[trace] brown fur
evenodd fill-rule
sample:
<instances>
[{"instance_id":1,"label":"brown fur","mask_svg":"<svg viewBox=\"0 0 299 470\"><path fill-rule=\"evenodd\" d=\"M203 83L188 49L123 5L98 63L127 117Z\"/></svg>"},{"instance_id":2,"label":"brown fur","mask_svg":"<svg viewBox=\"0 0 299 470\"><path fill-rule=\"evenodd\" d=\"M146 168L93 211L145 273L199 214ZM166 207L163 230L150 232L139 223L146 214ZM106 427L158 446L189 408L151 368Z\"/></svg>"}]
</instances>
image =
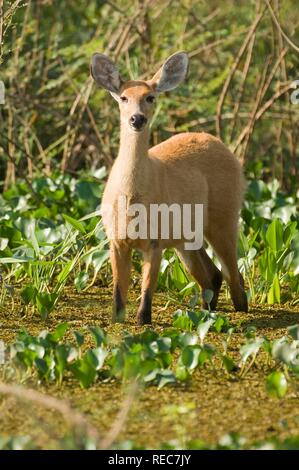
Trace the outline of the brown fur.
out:
<instances>
[{"instance_id":1,"label":"brown fur","mask_svg":"<svg viewBox=\"0 0 299 470\"><path fill-rule=\"evenodd\" d=\"M204 236L211 245L219 258L223 268L223 274L229 283L232 299L236 310L247 311L247 301L237 263L238 216L243 197L244 183L241 166L235 157L220 140L206 133L185 133L179 134L149 149L149 128L148 124L141 132L132 131L128 125L129 118L136 112L141 113L150 121L153 113L153 105L146 102L146 97L155 93L155 80L146 82L132 81L122 83L118 96L113 95L119 102L121 117L121 133L119 154L114 164L103 195L103 204L112 206L117 219L117 203L119 196L126 195L130 204L137 202L149 207L150 203L204 204ZM203 289L212 289L215 295L210 306L215 310L222 279L222 275L207 254L204 248L196 251L186 251L183 245L186 240L164 240L160 238L156 241L151 240L129 239L123 240L111 240L111 257L114 282L116 289L113 321L122 321L129 283L131 250L135 247L143 252L144 258L141 304L138 313L138 320L141 324L151 322L151 303L158 275L163 248L174 247L182 260ZM103 221L107 231L112 223L111 215L103 211ZM127 97L127 102L123 102L119 97Z\"/></svg>"}]
</instances>

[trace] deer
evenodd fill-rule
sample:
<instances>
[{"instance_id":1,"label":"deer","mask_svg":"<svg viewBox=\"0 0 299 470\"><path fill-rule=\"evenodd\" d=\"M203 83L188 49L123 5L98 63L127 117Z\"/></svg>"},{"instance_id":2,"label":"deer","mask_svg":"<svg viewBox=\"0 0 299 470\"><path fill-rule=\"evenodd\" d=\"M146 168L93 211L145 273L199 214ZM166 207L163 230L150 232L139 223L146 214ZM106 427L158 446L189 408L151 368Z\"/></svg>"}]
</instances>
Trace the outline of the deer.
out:
<instances>
[{"instance_id":1,"label":"deer","mask_svg":"<svg viewBox=\"0 0 299 470\"><path fill-rule=\"evenodd\" d=\"M96 83L109 92L118 104L120 113L120 141L118 155L114 162L103 193L102 207L111 207L110 211L102 209L102 219L107 235L113 222L120 216L117 201L122 196L126 197L126 205L122 212L126 212L128 224L130 220L129 205L137 203L143 204L146 208L151 204L201 204L203 208L203 239L210 244L221 265L221 271L214 263L203 246L195 250L186 250L183 239L158 237L154 239L146 238L108 236L113 279L113 301L112 322L124 322L127 298L130 281L132 250L140 250L143 255L141 299L137 314L137 325L143 325L152 323L152 302L158 278L163 251L167 248L173 248L191 275L201 287L203 293L209 289L214 295L207 306L206 296L202 295L203 307L215 311L223 279L228 283L233 304L236 311L248 312L248 303L242 276L238 269L237 252L239 213L243 200L245 181L241 164L221 140L206 132L191 132L179 133L150 148L150 124L154 114L155 104L161 93L172 91L182 83L186 77L188 69L188 53L181 51L170 56L150 80L123 80L114 62L104 54L96 53L91 58L91 75Z\"/></svg>"}]
</instances>

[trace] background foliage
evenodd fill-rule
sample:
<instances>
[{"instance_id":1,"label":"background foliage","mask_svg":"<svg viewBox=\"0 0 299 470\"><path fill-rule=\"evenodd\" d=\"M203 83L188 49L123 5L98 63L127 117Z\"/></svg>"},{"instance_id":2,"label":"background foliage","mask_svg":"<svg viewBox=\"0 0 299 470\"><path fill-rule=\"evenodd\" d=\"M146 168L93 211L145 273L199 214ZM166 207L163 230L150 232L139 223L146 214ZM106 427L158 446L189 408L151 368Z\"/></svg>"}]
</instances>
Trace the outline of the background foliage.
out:
<instances>
[{"instance_id":1,"label":"background foliage","mask_svg":"<svg viewBox=\"0 0 299 470\"><path fill-rule=\"evenodd\" d=\"M205 391L201 393L196 378L200 376L219 400L212 413L220 411L225 423L232 409L225 404L228 387L240 383L249 390L242 406L246 410L260 382L267 396L259 395L259 411L254 420L255 425L270 399L271 414L290 402L295 419L299 371L299 326L295 324L299 298L299 254L298 127L299 105L291 104L292 82L299 78L299 9L297 0L159 0L110 1L96 0L0 0L0 79L5 85L5 104L0 106L0 298L1 334L10 344L2 350L6 361L0 368L1 409L10 411L12 396L26 407L27 419L19 418L24 424L31 413L36 420L30 431L14 436L18 423L13 419L13 435L0 436L0 449L37 448L43 423L35 414L38 407L54 410L53 439L60 448L138 448L140 435L147 437L153 428L154 405L149 420L142 411L143 429L138 418L136 440L118 441L136 396L149 385L152 402L158 404L159 427L164 419L169 430L173 421L176 439L158 443L162 448L219 449L262 448L299 448L299 437L278 436L272 439L268 422L265 441L246 441L235 431L212 443L191 440L186 426L179 423L181 414L191 425L196 416L193 403L177 404L191 383L195 396L201 396L200 417L204 406ZM186 50L191 58L188 79L173 93L166 93L159 101L152 125L152 143L156 144L177 132L206 131L222 138L244 165L248 186L240 220L239 267L244 276L252 313L231 322L230 305L225 315L198 309L199 288L171 250L165 251L158 280L163 314L169 314L162 327L158 321L151 330L138 331L128 323L125 331L117 325L110 325L104 297L112 281L107 246L98 211L108 172L117 153L119 134L118 109L110 95L94 86L89 73L90 56L96 51L106 53L117 63L124 78L150 78L167 56L180 49ZM70 318L72 295L76 291L84 304L85 294L96 282L99 298L92 326L86 323L86 311L78 300L79 322ZM104 416L111 428L101 437L85 416L60 399L69 394L82 398L84 413ZM132 384L113 422L111 404L105 407L105 389L116 402L120 387ZM160 405L162 386L176 386L176 399L170 393L166 412ZM141 270L141 255L135 252L133 283L136 288ZM69 431L57 432L57 413L69 424ZM259 307L258 303L289 304L281 308ZM92 387L101 400L99 408L92 401ZM39 329L40 319L52 326L51 331ZM233 409L241 399L230 390ZM23 329L13 338L17 326L26 323L28 330ZM57 394L59 398L38 392L37 388ZM258 320L259 309L270 315ZM15 383L30 383L35 389L20 386ZM208 304L212 294L207 290L204 294ZM243 432L252 425L244 421ZM169 306L180 306L173 314ZM50 425L45 445L49 446ZM219 381L222 389L213 390ZM89 388L85 396L80 388Z\"/></svg>"},{"instance_id":2,"label":"background foliage","mask_svg":"<svg viewBox=\"0 0 299 470\"><path fill-rule=\"evenodd\" d=\"M219 134L244 161L250 175L276 177L290 190L298 177L298 133L296 127L299 108L290 104L290 83L298 77L298 51L286 41L272 14L296 45L299 41L299 10L296 0L250 1L215 1L138 0L131 2L124 0L114 2L98 0L83 1L71 0L0 0L2 16L0 31L0 78L6 85L6 105L0 108L1 123L0 150L1 163L0 174L6 188L19 176L31 177L37 172L49 173L58 168L72 172L83 169L94 169L104 163L108 168L117 152L118 136L118 110L111 97L101 90L96 92L89 76L89 64L92 53L96 51L104 52L117 62L125 78L150 77L168 55L179 49L187 50L191 60L188 80L174 93L168 95L160 100L153 125L153 144L179 131L196 131L203 130Z\"/></svg>"}]
</instances>

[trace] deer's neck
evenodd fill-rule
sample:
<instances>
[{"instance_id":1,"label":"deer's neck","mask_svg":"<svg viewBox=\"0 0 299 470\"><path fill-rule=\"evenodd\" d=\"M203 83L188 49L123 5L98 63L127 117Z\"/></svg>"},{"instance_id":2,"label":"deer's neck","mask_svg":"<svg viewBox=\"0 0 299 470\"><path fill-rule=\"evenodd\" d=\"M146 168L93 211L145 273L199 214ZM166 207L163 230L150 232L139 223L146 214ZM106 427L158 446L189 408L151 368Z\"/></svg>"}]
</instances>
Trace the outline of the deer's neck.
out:
<instances>
[{"instance_id":1,"label":"deer's neck","mask_svg":"<svg viewBox=\"0 0 299 470\"><path fill-rule=\"evenodd\" d=\"M118 167L117 169L121 177L122 185L128 193L133 194L142 193L142 189L146 187L146 181L149 176L149 160L148 156L149 140L149 130L147 129L139 133L137 132L129 132L121 126L120 143L118 158Z\"/></svg>"}]
</instances>

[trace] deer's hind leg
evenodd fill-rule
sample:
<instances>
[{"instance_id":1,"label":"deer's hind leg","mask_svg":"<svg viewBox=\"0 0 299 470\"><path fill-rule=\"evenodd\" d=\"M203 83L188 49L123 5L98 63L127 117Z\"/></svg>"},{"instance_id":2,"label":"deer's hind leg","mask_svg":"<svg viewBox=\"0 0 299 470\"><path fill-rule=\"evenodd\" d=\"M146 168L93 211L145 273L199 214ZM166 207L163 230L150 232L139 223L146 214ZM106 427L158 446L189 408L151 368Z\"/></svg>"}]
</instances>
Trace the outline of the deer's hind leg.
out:
<instances>
[{"instance_id":1,"label":"deer's hind leg","mask_svg":"<svg viewBox=\"0 0 299 470\"><path fill-rule=\"evenodd\" d=\"M224 278L228 282L233 303L236 311L248 312L248 302L244 287L244 281L242 276L238 269L237 258L237 229L234 229L233 223L230 231L227 224L225 232L220 226L210 232L208 239L221 263Z\"/></svg>"},{"instance_id":2,"label":"deer's hind leg","mask_svg":"<svg viewBox=\"0 0 299 470\"><path fill-rule=\"evenodd\" d=\"M210 304L210 309L215 310L216 308L219 294L222 282L222 276L221 272L215 265L206 252L204 248L200 248L202 249L194 251L192 250L182 250L184 249L177 250L180 257L186 266L190 273L196 280L202 288L202 295L205 289L212 290L214 294L212 300ZM208 308L208 306L203 297L203 308Z\"/></svg>"}]
</instances>

